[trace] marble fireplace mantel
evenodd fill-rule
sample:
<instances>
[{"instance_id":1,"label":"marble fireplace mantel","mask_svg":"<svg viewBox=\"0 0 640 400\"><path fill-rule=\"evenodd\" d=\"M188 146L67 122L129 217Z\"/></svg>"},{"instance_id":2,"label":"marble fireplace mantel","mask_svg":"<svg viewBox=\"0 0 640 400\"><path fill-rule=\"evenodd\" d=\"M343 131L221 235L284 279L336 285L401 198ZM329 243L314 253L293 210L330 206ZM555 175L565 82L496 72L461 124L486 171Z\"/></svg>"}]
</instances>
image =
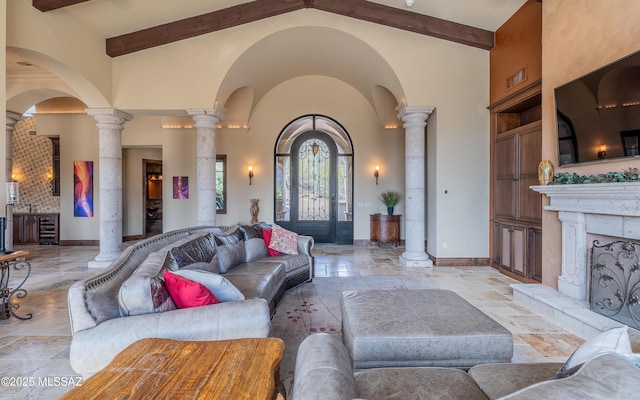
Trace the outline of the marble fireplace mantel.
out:
<instances>
[{"instance_id":1,"label":"marble fireplace mantel","mask_svg":"<svg viewBox=\"0 0 640 400\"><path fill-rule=\"evenodd\" d=\"M624 183L606 183L534 186L529 187L535 191L547 195L550 199L550 204L544 208L550 211L558 211L558 217L562 223L562 271L558 279L558 292L577 300L583 301L587 300L589 245L587 235L594 234L636 240L640 240L640 182L626 182Z\"/></svg>"}]
</instances>

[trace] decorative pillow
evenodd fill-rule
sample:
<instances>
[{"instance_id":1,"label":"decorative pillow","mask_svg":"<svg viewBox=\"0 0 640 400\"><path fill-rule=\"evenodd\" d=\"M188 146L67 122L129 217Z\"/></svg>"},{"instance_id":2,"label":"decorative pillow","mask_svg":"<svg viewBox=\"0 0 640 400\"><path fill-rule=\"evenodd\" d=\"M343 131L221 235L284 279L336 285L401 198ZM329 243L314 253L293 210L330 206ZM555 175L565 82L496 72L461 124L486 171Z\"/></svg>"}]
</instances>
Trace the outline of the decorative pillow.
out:
<instances>
[{"instance_id":1,"label":"decorative pillow","mask_svg":"<svg viewBox=\"0 0 640 400\"><path fill-rule=\"evenodd\" d=\"M171 266L170 270L176 270L184 266L199 262L211 262L216 254L216 251L213 239L213 234L208 233L203 236L198 237L182 245L172 248L169 252L170 258L175 261L175 266ZM216 266L210 269L217 268L217 264Z\"/></svg>"},{"instance_id":2,"label":"decorative pillow","mask_svg":"<svg viewBox=\"0 0 640 400\"><path fill-rule=\"evenodd\" d=\"M158 276L156 276L151 278L150 283L151 294L151 298L153 305L154 311L155 313L169 311L177 309L177 307L173 301L166 287L164 280Z\"/></svg>"},{"instance_id":3,"label":"decorative pillow","mask_svg":"<svg viewBox=\"0 0 640 400\"><path fill-rule=\"evenodd\" d=\"M621 326L623 327L613 328L600 333L590 339L581 345L569 358L560 370L556 374L556 378L563 378L571 375L577 371L582 364L597 356L605 353L614 352L620 354L631 354L632 352L630 340L628 334L628 326Z\"/></svg>"},{"instance_id":4,"label":"decorative pillow","mask_svg":"<svg viewBox=\"0 0 640 400\"><path fill-rule=\"evenodd\" d=\"M245 252L245 262L250 262L260 258L267 257L267 246L264 242L262 234L263 229L261 224L256 224L252 225L248 225L240 226L239 229L242 232L243 236Z\"/></svg>"},{"instance_id":5,"label":"decorative pillow","mask_svg":"<svg viewBox=\"0 0 640 400\"><path fill-rule=\"evenodd\" d=\"M245 296L227 279L221 275L201 270L193 269L182 269L173 273L192 281L197 282L203 285L212 292L215 297L221 302L244 300Z\"/></svg>"},{"instance_id":6,"label":"decorative pillow","mask_svg":"<svg viewBox=\"0 0 640 400\"><path fill-rule=\"evenodd\" d=\"M263 240L267 249L268 255L272 257L281 255L282 253L269 247L271 241L272 235L272 229L263 229L262 233L263 237Z\"/></svg>"},{"instance_id":7,"label":"decorative pillow","mask_svg":"<svg viewBox=\"0 0 640 400\"><path fill-rule=\"evenodd\" d=\"M270 243L268 247L279 252L287 254L298 254L297 247L298 238L298 234L294 232L289 231L281 227L276 224L272 225L272 235Z\"/></svg>"},{"instance_id":8,"label":"decorative pillow","mask_svg":"<svg viewBox=\"0 0 640 400\"><path fill-rule=\"evenodd\" d=\"M640 392L640 370L616 353L608 353L599 355L584 363L572 376L562 379L544 380L497 399L500 400L508 400L571 399L595 399L620 400L637 399Z\"/></svg>"},{"instance_id":9,"label":"decorative pillow","mask_svg":"<svg viewBox=\"0 0 640 400\"><path fill-rule=\"evenodd\" d=\"M168 291L171 297L178 308L186 308L202 306L219 303L219 302L210 290L200 283L192 281L169 271L165 270L163 274L165 283Z\"/></svg>"},{"instance_id":10,"label":"decorative pillow","mask_svg":"<svg viewBox=\"0 0 640 400\"><path fill-rule=\"evenodd\" d=\"M242 233L237 229L232 230L234 231L222 234L214 234L214 240L215 240L220 272L222 273L226 273L239 264L244 262L245 257L244 244Z\"/></svg>"}]
</instances>

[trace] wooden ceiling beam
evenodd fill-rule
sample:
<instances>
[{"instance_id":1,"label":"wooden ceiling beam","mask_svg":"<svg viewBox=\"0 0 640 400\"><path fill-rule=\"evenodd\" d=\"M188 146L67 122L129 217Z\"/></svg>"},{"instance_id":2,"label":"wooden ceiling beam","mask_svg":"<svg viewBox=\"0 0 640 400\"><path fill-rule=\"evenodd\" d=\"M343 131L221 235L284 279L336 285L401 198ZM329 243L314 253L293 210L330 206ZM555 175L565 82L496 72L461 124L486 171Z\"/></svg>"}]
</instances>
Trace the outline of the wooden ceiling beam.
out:
<instances>
[{"instance_id":1,"label":"wooden ceiling beam","mask_svg":"<svg viewBox=\"0 0 640 400\"><path fill-rule=\"evenodd\" d=\"M176 21L107 39L106 44L106 52L110 57L115 57L154 47L244 24L301 9L305 7L305 2L301 0L257 0L209 13Z\"/></svg>"},{"instance_id":2,"label":"wooden ceiling beam","mask_svg":"<svg viewBox=\"0 0 640 400\"><path fill-rule=\"evenodd\" d=\"M54 10L68 6L88 1L89 0L32 0L32 6L40 11L45 12Z\"/></svg>"},{"instance_id":3,"label":"wooden ceiling beam","mask_svg":"<svg viewBox=\"0 0 640 400\"><path fill-rule=\"evenodd\" d=\"M494 32L466 25L364 0L257 0L213 12L168 23L115 37L106 39L106 51L109 56L115 57L240 25L305 8L314 8L319 10L446 40L487 50L494 47ZM59 2L75 0L56 0Z\"/></svg>"},{"instance_id":4,"label":"wooden ceiling beam","mask_svg":"<svg viewBox=\"0 0 640 400\"><path fill-rule=\"evenodd\" d=\"M363 0L313 0L313 8L366 21L451 41L487 50L494 47L494 32L478 28L401 9Z\"/></svg>"}]
</instances>

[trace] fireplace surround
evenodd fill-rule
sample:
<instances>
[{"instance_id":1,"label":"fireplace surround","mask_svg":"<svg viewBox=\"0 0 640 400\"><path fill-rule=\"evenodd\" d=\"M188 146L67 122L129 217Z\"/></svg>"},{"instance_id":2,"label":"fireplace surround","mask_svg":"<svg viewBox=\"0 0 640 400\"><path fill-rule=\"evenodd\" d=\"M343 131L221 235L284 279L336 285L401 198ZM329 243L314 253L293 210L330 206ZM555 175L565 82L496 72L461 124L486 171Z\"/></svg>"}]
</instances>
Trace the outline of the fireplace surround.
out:
<instances>
[{"instance_id":1,"label":"fireplace surround","mask_svg":"<svg viewBox=\"0 0 640 400\"><path fill-rule=\"evenodd\" d=\"M622 183L604 183L561 185L531 186L532 190L547 195L550 199L550 204L544 209L558 212L558 217L562 223L562 267L561 274L558 278L558 291L571 298L582 301L587 301L589 250L588 235L592 234L630 240L640 240L640 182L624 182Z\"/></svg>"}]
</instances>

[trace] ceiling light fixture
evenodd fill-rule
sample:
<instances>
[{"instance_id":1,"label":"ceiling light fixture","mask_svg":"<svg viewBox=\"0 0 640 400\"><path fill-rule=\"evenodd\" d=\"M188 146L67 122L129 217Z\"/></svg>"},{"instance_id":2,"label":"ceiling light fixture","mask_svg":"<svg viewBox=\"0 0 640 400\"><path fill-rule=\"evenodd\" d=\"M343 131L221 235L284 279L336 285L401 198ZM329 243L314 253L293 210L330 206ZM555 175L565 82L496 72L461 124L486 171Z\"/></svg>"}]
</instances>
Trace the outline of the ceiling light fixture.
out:
<instances>
[{"instance_id":1,"label":"ceiling light fixture","mask_svg":"<svg viewBox=\"0 0 640 400\"><path fill-rule=\"evenodd\" d=\"M407 7L411 7L414 3L414 0L405 0L405 3Z\"/></svg>"}]
</instances>

